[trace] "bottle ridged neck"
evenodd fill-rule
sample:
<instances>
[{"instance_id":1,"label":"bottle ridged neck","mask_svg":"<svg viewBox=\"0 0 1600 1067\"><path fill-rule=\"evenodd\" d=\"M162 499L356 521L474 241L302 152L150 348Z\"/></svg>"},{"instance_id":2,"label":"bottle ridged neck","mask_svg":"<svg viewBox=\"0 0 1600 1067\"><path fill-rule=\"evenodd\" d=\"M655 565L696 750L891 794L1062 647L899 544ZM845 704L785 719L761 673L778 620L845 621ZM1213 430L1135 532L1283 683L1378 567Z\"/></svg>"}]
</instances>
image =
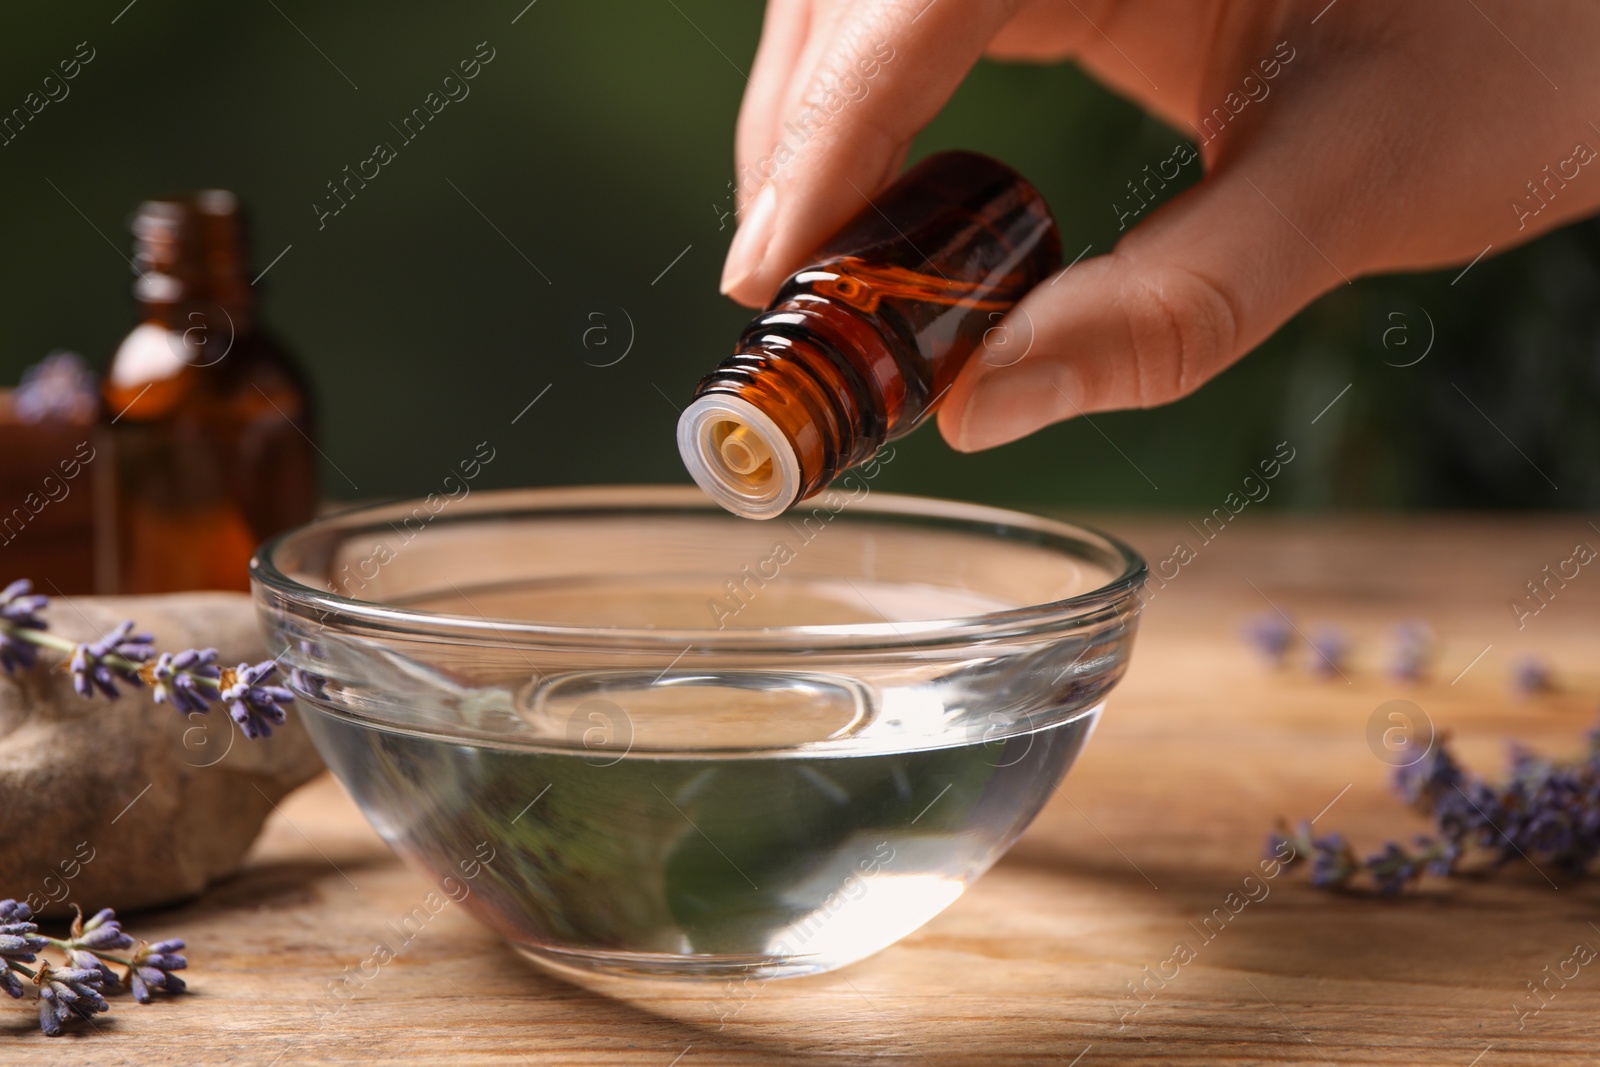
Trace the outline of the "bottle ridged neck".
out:
<instances>
[{"instance_id":1,"label":"bottle ridged neck","mask_svg":"<svg viewBox=\"0 0 1600 1067\"><path fill-rule=\"evenodd\" d=\"M185 196L144 202L133 220L135 281L133 291L145 321L180 330L195 326L195 315L229 321L237 332L248 329L254 315L255 297L247 275L244 229L236 198L224 190L207 190Z\"/></svg>"},{"instance_id":2,"label":"bottle ridged neck","mask_svg":"<svg viewBox=\"0 0 1600 1067\"><path fill-rule=\"evenodd\" d=\"M841 471L869 457L884 443L883 420L863 382L816 338L764 330L703 380L700 394L733 394L763 410L781 427L796 450L802 473L801 498L820 490Z\"/></svg>"}]
</instances>

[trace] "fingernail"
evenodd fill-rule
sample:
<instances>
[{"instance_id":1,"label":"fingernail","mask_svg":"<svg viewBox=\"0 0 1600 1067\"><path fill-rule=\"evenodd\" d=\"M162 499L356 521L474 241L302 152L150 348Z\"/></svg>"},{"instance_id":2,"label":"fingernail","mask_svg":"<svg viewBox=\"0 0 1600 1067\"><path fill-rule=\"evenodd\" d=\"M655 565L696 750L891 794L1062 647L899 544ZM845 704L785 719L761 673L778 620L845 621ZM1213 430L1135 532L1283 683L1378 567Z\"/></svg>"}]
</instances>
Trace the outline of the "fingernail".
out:
<instances>
[{"instance_id":1,"label":"fingernail","mask_svg":"<svg viewBox=\"0 0 1600 1067\"><path fill-rule=\"evenodd\" d=\"M1051 362L1037 361L991 372L980 381L968 399L960 420L956 446L962 452L979 451L1018 439L1046 426L1078 413L1073 401L1073 376L1069 368Z\"/></svg>"},{"instance_id":2,"label":"fingernail","mask_svg":"<svg viewBox=\"0 0 1600 1067\"><path fill-rule=\"evenodd\" d=\"M720 291L726 295L746 280L759 268L771 239L775 219L776 197L774 186L769 182L759 192L741 223L730 245L720 283Z\"/></svg>"}]
</instances>

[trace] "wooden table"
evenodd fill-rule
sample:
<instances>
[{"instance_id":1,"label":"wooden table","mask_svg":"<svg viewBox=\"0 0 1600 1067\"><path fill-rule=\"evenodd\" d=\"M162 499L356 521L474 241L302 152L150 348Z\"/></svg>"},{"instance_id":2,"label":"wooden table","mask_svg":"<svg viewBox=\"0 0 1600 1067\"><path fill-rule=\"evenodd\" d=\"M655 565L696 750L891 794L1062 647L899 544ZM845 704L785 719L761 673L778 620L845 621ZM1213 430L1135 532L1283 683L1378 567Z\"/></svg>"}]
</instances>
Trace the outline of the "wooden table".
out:
<instances>
[{"instance_id":1,"label":"wooden table","mask_svg":"<svg viewBox=\"0 0 1600 1067\"><path fill-rule=\"evenodd\" d=\"M1302 872L1282 874L1207 942L1195 928L1257 869L1265 833L1279 814L1345 830L1364 849L1423 828L1387 790L1388 771L1366 741L1372 710L1393 697L1416 700L1474 767L1498 772L1507 735L1555 753L1575 751L1595 716L1600 682L1600 568L1588 567L1520 630L1507 602L1581 540L1600 546L1600 532L1581 518L1292 519L1246 513L1214 542L1202 545L1183 517L1105 522L1159 561L1183 538L1199 553L1151 602L1131 671L1079 764L1016 848L960 901L922 930L871 960L828 976L739 987L612 981L581 987L533 969L454 907L446 907L341 1011L320 1015L329 981L358 966L389 923L417 907L431 887L393 858L333 781L323 778L290 798L268 825L244 873L187 907L134 920L140 936L183 934L191 943L193 996L140 1008L124 1000L91 1031L44 1048L17 1016L0 1061L142 1063L736 1064L1219 1063L1547 1064L1600 1062L1600 967L1586 968L1534 1016L1528 989L1583 941L1600 947L1600 889L1514 864L1493 880L1434 883L1397 901L1325 894L1306 886ZM1309 626L1323 620L1346 626L1360 642L1347 679L1263 670L1236 635L1240 618L1268 609L1268 599ZM1443 642L1437 680L1407 688L1381 672L1391 624L1414 617L1431 621ZM1508 695L1508 668L1517 655L1537 651L1555 663L1565 691L1524 701ZM1172 979L1129 990L1172 957L1180 940L1195 952Z\"/></svg>"}]
</instances>

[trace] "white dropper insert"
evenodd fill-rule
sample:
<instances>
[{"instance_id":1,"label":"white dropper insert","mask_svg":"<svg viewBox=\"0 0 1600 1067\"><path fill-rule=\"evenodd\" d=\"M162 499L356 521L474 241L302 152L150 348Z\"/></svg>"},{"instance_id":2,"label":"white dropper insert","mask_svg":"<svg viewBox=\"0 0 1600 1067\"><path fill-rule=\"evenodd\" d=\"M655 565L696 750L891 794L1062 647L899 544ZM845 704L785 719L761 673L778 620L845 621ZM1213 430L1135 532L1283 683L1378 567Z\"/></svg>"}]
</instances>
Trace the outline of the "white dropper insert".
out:
<instances>
[{"instance_id":1,"label":"white dropper insert","mask_svg":"<svg viewBox=\"0 0 1600 1067\"><path fill-rule=\"evenodd\" d=\"M746 518L767 519L782 514L798 498L801 481L800 464L792 445L774 421L762 411L742 398L710 393L698 399L685 409L678 422L677 439L683 462L696 483L711 498L729 511Z\"/></svg>"}]
</instances>

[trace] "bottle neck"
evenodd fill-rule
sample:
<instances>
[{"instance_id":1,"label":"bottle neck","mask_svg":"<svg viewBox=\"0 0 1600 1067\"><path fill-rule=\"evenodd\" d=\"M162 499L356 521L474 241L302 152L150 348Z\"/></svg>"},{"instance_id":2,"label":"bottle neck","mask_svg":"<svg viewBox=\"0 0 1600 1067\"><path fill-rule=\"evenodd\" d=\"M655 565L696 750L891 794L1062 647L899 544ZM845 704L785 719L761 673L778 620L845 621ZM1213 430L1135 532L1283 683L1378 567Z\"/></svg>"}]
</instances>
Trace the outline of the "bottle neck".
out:
<instances>
[{"instance_id":1,"label":"bottle neck","mask_svg":"<svg viewBox=\"0 0 1600 1067\"><path fill-rule=\"evenodd\" d=\"M134 221L134 266L139 276L132 290L141 307L141 321L181 332L199 328L232 336L252 330L255 316L255 295L247 276L244 234L236 199L224 190L208 190L178 198L143 203Z\"/></svg>"},{"instance_id":2,"label":"bottle neck","mask_svg":"<svg viewBox=\"0 0 1600 1067\"><path fill-rule=\"evenodd\" d=\"M852 373L822 339L793 330L760 329L768 315L756 320L737 352L704 378L679 423L679 448L692 475L707 493L734 512L752 518L773 518L798 501L820 492L837 474L874 454L887 441L887 425L858 374Z\"/></svg>"}]
</instances>

